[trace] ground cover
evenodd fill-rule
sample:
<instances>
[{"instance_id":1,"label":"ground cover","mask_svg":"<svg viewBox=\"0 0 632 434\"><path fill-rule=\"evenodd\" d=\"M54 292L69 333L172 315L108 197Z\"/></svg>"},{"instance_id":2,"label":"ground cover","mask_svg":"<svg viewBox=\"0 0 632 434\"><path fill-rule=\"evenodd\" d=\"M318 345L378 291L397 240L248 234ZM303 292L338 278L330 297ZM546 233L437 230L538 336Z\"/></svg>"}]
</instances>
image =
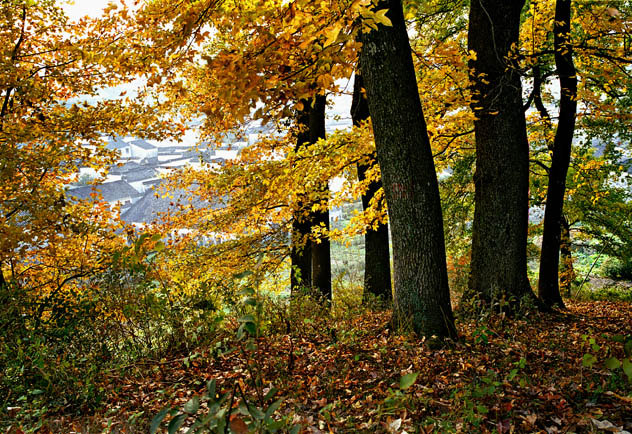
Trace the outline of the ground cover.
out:
<instances>
[{"instance_id":1,"label":"ground cover","mask_svg":"<svg viewBox=\"0 0 632 434\"><path fill-rule=\"evenodd\" d=\"M262 338L236 340L237 321L229 322L226 332L212 345L189 355L135 363L122 371L103 372L103 384L108 401L93 414L46 414L37 432L148 432L150 422L165 406L182 410L187 402L189 406L181 421L183 427L190 427L196 416L208 414L209 400L202 399L200 406L193 406L206 392L208 383L215 379L216 397L226 393L235 408L241 404L242 412L225 418L233 432L246 432L260 421L251 413L264 412L275 402L268 419L273 430L311 433L326 432L468 432L498 433L617 432L632 431L632 379L626 375L632 344L632 304L625 302L595 301L568 301L568 311L552 314L527 313L516 318L470 312L459 320L460 341L437 349L413 336L392 335L389 325L390 312L358 312L334 318L308 309L300 317L262 323ZM166 430L176 415L167 414L157 431ZM18 434L24 429L14 422L5 432Z\"/></svg>"}]
</instances>

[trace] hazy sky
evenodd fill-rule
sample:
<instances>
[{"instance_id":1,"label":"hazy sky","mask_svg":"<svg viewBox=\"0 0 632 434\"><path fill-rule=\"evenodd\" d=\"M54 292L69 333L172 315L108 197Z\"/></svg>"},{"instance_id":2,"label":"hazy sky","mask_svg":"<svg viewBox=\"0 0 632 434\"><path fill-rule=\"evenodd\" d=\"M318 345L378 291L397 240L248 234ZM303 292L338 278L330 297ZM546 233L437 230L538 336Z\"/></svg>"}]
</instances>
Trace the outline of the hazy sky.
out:
<instances>
[{"instance_id":1,"label":"hazy sky","mask_svg":"<svg viewBox=\"0 0 632 434\"><path fill-rule=\"evenodd\" d=\"M95 17L99 16L106 5L112 1L110 0L68 0L68 3L62 5L69 17L73 19L77 19L83 16L88 15Z\"/></svg>"}]
</instances>

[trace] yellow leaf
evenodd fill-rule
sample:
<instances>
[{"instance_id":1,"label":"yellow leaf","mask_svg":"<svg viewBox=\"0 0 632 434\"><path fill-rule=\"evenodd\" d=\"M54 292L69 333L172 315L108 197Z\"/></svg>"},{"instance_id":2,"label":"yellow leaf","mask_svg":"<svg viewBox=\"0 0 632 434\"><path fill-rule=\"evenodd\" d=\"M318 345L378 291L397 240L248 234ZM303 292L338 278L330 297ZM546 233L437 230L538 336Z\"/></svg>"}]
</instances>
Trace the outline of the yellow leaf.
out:
<instances>
[{"instance_id":1,"label":"yellow leaf","mask_svg":"<svg viewBox=\"0 0 632 434\"><path fill-rule=\"evenodd\" d=\"M374 16L375 21L386 26L391 27L392 23L388 17L386 17L386 13L388 12L388 9L384 9L377 11Z\"/></svg>"},{"instance_id":2,"label":"yellow leaf","mask_svg":"<svg viewBox=\"0 0 632 434\"><path fill-rule=\"evenodd\" d=\"M333 44L337 39L342 27L342 23L337 23L331 28L327 29L324 33L327 38L324 45L327 46Z\"/></svg>"}]
</instances>

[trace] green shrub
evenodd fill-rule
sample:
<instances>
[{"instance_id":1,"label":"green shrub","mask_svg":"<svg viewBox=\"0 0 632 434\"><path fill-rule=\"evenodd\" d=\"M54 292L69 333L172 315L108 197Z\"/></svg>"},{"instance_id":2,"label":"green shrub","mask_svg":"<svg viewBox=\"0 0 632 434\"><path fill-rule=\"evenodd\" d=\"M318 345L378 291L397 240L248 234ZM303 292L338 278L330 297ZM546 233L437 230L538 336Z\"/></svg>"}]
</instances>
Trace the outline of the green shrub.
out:
<instances>
[{"instance_id":1,"label":"green shrub","mask_svg":"<svg viewBox=\"0 0 632 434\"><path fill-rule=\"evenodd\" d=\"M613 279L617 279L632 280L632 258L622 259L609 258L604 263L602 267L603 273L604 275Z\"/></svg>"},{"instance_id":2,"label":"green shrub","mask_svg":"<svg viewBox=\"0 0 632 434\"><path fill-rule=\"evenodd\" d=\"M185 353L194 347L202 344L213 336L222 317L211 300L199 295L193 296L173 295L171 289L154 278L159 238L144 236L114 254L104 270L74 282L70 289L43 296L23 282L0 285L0 363L0 403L3 409L16 406L23 410L16 415L26 427L36 422L48 410L80 411L99 404L104 397L104 391L101 387L104 370L114 370L142 358Z\"/></svg>"},{"instance_id":3,"label":"green shrub","mask_svg":"<svg viewBox=\"0 0 632 434\"><path fill-rule=\"evenodd\" d=\"M580 294L581 298L589 300L621 301L628 302L632 302L632 288L627 288L619 286L606 286L593 290L585 290Z\"/></svg>"}]
</instances>

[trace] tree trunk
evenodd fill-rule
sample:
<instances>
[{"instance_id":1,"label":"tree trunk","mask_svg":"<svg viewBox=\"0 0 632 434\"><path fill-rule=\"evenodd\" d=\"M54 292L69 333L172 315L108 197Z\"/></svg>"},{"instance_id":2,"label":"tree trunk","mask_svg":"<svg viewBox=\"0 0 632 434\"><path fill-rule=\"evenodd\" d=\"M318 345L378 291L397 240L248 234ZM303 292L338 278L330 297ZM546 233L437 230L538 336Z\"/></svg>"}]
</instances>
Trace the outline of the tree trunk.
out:
<instances>
[{"instance_id":1,"label":"tree trunk","mask_svg":"<svg viewBox=\"0 0 632 434\"><path fill-rule=\"evenodd\" d=\"M387 17L392 21L392 28L379 24L377 29L361 35L363 45L360 57L361 72L364 80L373 127L377 151L389 214L393 247L394 285L393 325L399 329L411 329L422 335L443 337L456 335L448 285L439 190L428 135L420 101L410 47L400 0L381 0L376 9L388 8Z\"/></svg>"},{"instance_id":2,"label":"tree trunk","mask_svg":"<svg viewBox=\"0 0 632 434\"><path fill-rule=\"evenodd\" d=\"M4 273L1 266L0 267L0 290L4 289L8 286L4 276Z\"/></svg>"},{"instance_id":3,"label":"tree trunk","mask_svg":"<svg viewBox=\"0 0 632 434\"><path fill-rule=\"evenodd\" d=\"M291 266L291 293L301 287L312 287L311 260L311 244L308 237L312 226L311 213L304 214L304 209L309 205L304 193L299 198L294 214L292 225ZM310 111L309 101L303 101L304 108L298 113L297 124L300 130L297 136L296 151L310 141L310 131L309 127Z\"/></svg>"},{"instance_id":4,"label":"tree trunk","mask_svg":"<svg viewBox=\"0 0 632 434\"><path fill-rule=\"evenodd\" d=\"M511 309L526 296L535 299L527 277L527 260L526 253L528 218L529 154L526 124L522 107L522 93L520 75L509 58L512 45L518 43L520 15L524 0L507 1L503 0L473 0L471 4L469 19L468 40L469 49L477 56L469 62L473 96L472 108L475 114L476 170L474 175L475 193L475 211L473 225L471 272L469 286L470 291L491 306L504 301Z\"/></svg>"},{"instance_id":5,"label":"tree trunk","mask_svg":"<svg viewBox=\"0 0 632 434\"><path fill-rule=\"evenodd\" d=\"M564 307L558 283L560 244L562 221L562 215L565 191L566 177L570 161L573 136L575 127L576 111L577 82L576 73L573 61L573 51L569 40L571 13L571 0L556 0L556 6L554 32L555 61L561 89L559 119L554 140L543 227L543 236L540 260L538 292L540 298L548 307L555 306Z\"/></svg>"},{"instance_id":6,"label":"tree trunk","mask_svg":"<svg viewBox=\"0 0 632 434\"><path fill-rule=\"evenodd\" d=\"M369 294L387 301L392 301L391 278L389 244L388 224L380 224L376 229L368 228L365 234L365 260L364 283L364 300ZM353 98L351 108L352 123L357 126L370 117L367 99L362 93L363 83L362 77L357 71L354 80ZM364 211L368 208L373 197L382 186L381 180L369 183L368 189L361 198ZM371 156L371 165L357 164L358 177L361 182L366 179L366 174L377 162L377 156L374 151Z\"/></svg>"},{"instance_id":7,"label":"tree trunk","mask_svg":"<svg viewBox=\"0 0 632 434\"><path fill-rule=\"evenodd\" d=\"M571 286L576 276L574 269L571 245L570 230L570 226L567 219L562 214L561 225L560 248L562 264L561 262L560 283L560 292L564 293L568 298L571 294Z\"/></svg>"},{"instance_id":8,"label":"tree trunk","mask_svg":"<svg viewBox=\"0 0 632 434\"><path fill-rule=\"evenodd\" d=\"M332 297L331 274L330 245L329 237L318 239L318 242L312 240L312 245L311 249L312 253L311 263L312 267L312 283L314 287L318 288L322 295L330 301ZM319 95L314 98L314 104L310 111L309 126L310 136L309 140L310 144L316 143L320 138L324 139L326 135L325 122L326 96ZM314 226L323 226L329 231L329 211L327 207L324 211L320 211L314 212L313 223ZM321 202L328 203L329 197L329 186L327 180L323 184L318 187L318 198Z\"/></svg>"},{"instance_id":9,"label":"tree trunk","mask_svg":"<svg viewBox=\"0 0 632 434\"><path fill-rule=\"evenodd\" d=\"M316 190L317 197L307 198L308 192L299 201L294 219L293 226L291 257L292 266L291 277L291 289L293 290L300 286L317 287L327 299L331 299L331 276L330 243L328 238L321 239L317 242L313 241L309 235L313 226L323 225L329 230L329 211L315 212L311 211L312 205L315 201L328 201L329 191L328 185L326 182ZM301 129L297 137L296 148L315 143L321 138L325 138L325 119L326 97L319 95L310 100L302 101L304 107L298 117L297 122Z\"/></svg>"}]
</instances>

